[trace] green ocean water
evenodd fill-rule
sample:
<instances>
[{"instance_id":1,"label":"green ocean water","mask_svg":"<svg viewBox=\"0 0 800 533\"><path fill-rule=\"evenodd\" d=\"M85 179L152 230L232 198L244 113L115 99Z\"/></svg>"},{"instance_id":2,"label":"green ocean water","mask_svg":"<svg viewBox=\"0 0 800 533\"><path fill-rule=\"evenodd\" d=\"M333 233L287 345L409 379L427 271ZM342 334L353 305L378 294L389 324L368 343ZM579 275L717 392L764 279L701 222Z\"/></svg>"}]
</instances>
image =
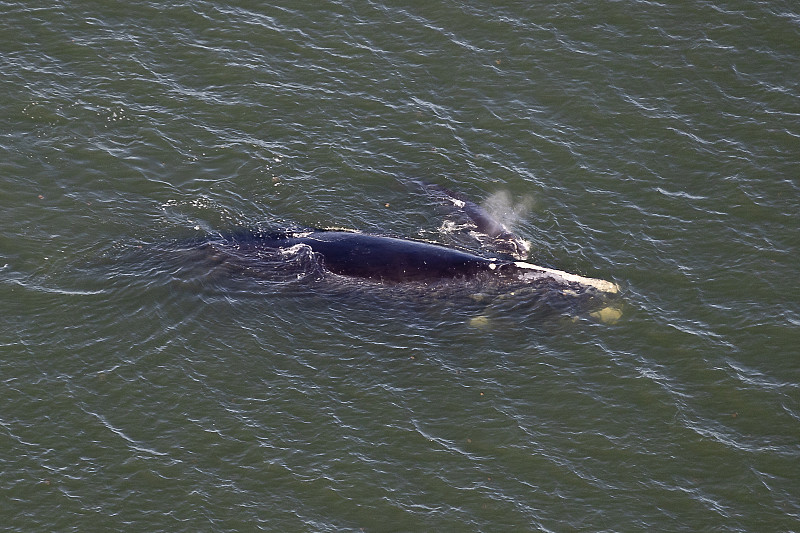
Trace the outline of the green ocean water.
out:
<instances>
[{"instance_id":1,"label":"green ocean water","mask_svg":"<svg viewBox=\"0 0 800 533\"><path fill-rule=\"evenodd\" d=\"M341 2L271 5L254 2L0 2L0 525L13 531L800 531L800 227L800 10L791 2L407 2ZM300 280L234 268L190 244L240 228L341 227L450 243L442 226L452 215L418 184L423 181L448 187L492 208L532 245L532 262L620 284L613 321L579 308L532 300L524 293L486 295L476 287L405 287L331 278Z\"/></svg>"}]
</instances>

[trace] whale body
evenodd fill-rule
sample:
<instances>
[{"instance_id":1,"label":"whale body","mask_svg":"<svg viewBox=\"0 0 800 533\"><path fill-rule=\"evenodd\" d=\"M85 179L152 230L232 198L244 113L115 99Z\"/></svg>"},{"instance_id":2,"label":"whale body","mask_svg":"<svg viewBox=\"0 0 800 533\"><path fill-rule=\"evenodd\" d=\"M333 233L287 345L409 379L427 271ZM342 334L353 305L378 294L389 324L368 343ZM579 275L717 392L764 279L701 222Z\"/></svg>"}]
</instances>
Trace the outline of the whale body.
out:
<instances>
[{"instance_id":1,"label":"whale body","mask_svg":"<svg viewBox=\"0 0 800 533\"><path fill-rule=\"evenodd\" d=\"M532 283L553 283L576 289L590 289L614 294L619 290L616 284L602 280L584 277L522 261L493 257L488 257L434 243L410 239L337 230L310 230L306 231L254 232L233 238L236 245L241 247L254 246L281 251L307 249L320 259L324 269L339 275L373 280L386 283L421 282L432 282L451 279L471 279L480 276L491 276Z\"/></svg>"}]
</instances>

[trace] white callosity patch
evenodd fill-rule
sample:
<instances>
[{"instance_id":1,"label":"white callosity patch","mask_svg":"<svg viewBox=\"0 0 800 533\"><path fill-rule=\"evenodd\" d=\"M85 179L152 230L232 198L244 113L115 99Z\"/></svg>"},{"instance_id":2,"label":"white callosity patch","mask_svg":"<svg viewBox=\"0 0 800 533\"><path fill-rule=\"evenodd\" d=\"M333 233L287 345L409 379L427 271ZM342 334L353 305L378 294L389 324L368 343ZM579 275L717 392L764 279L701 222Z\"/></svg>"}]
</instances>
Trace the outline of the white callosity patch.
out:
<instances>
[{"instance_id":1,"label":"white callosity patch","mask_svg":"<svg viewBox=\"0 0 800 533\"><path fill-rule=\"evenodd\" d=\"M568 283L577 283L586 286L592 287L598 290L609 293L619 293L619 287L615 284L608 281L592 278L585 277L549 268L518 261L514 263L517 267L528 271L536 276L544 278L549 277L559 282Z\"/></svg>"}]
</instances>

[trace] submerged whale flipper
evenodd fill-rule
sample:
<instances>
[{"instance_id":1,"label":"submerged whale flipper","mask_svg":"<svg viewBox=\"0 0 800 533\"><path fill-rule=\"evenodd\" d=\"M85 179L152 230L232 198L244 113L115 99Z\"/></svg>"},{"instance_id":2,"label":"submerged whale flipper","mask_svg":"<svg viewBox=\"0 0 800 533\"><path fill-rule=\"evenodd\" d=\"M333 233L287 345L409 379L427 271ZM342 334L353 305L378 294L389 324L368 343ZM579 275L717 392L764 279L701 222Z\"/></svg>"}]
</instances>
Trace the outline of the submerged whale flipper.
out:
<instances>
[{"instance_id":1,"label":"submerged whale flipper","mask_svg":"<svg viewBox=\"0 0 800 533\"><path fill-rule=\"evenodd\" d=\"M475 226L477 232L475 236L482 245L489 244L498 251L509 255L519 260L527 260L530 250L530 243L511 232L507 226L497 220L484 208L466 198L462 195L439 185L424 183L425 188L435 192L438 196L459 209L470 219Z\"/></svg>"}]
</instances>

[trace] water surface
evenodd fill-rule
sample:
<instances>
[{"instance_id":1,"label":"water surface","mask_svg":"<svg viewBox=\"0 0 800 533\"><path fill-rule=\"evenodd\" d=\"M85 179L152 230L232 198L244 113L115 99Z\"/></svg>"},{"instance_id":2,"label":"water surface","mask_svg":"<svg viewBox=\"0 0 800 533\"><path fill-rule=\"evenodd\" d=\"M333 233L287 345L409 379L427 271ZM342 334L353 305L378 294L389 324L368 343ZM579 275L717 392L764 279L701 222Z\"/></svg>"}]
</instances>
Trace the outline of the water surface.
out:
<instances>
[{"instance_id":1,"label":"water surface","mask_svg":"<svg viewBox=\"0 0 800 533\"><path fill-rule=\"evenodd\" d=\"M409 3L329 2L308 7L240 2L0 2L0 228L0 345L4 361L0 397L0 520L9 530L418 531L620 531L635 530L794 531L800 519L800 315L798 278L800 13L790 1L728 2ZM425 290L256 276L192 254L184 243L244 227L343 227L446 242L440 227L450 214L417 181L436 182L482 202L501 192L528 208L513 229L533 243L533 261L620 284L622 317L613 325L572 307L547 306L519 295L427 294Z\"/></svg>"}]
</instances>

